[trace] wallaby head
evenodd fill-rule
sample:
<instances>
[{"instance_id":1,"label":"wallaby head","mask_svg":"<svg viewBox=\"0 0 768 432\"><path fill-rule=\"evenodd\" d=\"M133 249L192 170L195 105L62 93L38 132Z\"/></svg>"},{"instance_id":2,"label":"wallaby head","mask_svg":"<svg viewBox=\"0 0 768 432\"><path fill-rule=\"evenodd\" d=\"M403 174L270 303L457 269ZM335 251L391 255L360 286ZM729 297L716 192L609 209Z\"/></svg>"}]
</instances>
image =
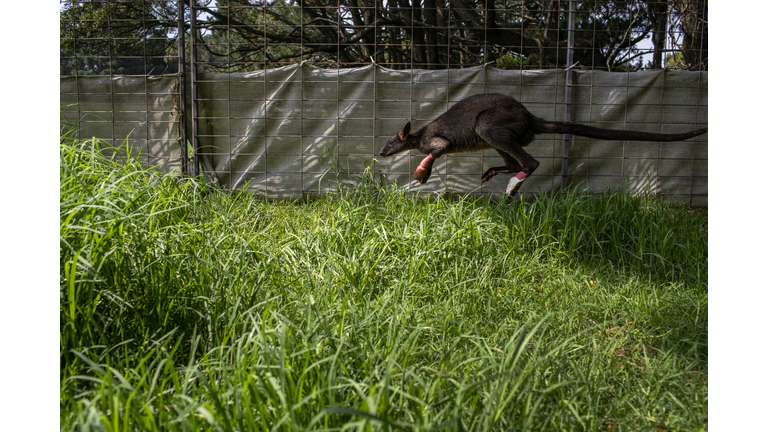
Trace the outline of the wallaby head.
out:
<instances>
[{"instance_id":1,"label":"wallaby head","mask_svg":"<svg viewBox=\"0 0 768 432\"><path fill-rule=\"evenodd\" d=\"M419 142L417 135L410 133L411 123L407 122L403 127L400 132L391 138L381 150L380 155L384 157L390 156L404 151L418 148Z\"/></svg>"}]
</instances>

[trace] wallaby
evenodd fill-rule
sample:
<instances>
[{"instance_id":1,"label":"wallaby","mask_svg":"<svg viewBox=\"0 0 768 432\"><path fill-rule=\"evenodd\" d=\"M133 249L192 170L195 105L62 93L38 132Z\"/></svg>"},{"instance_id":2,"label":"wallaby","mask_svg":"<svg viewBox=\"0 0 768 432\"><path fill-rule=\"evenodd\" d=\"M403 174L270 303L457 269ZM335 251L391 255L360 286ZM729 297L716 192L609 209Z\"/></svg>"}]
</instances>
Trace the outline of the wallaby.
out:
<instances>
[{"instance_id":1,"label":"wallaby","mask_svg":"<svg viewBox=\"0 0 768 432\"><path fill-rule=\"evenodd\" d=\"M380 152L380 156L387 157L407 150L416 149L427 155L415 170L414 179L425 183L430 177L434 160L444 154L480 150L492 148L498 151L506 166L489 168L481 177L481 183L485 183L498 173L518 173L508 184L506 191L511 197L515 194L524 180L535 171L540 163L521 148L533 142L536 134L547 133L570 134L597 139L649 141L679 141L707 133L707 128L679 134L662 134L634 131L601 129L580 124L546 121L533 115L520 103L512 97L499 94L479 94L461 100L436 119L415 132L410 132L411 122L406 123L400 132L389 140Z\"/></svg>"}]
</instances>

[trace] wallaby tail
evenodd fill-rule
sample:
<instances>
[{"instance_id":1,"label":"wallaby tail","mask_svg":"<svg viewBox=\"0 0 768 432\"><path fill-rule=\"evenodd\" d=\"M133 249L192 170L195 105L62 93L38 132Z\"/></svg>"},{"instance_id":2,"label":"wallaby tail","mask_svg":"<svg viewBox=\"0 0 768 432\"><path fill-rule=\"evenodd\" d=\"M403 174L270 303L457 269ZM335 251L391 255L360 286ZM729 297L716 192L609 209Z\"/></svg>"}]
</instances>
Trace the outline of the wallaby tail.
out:
<instances>
[{"instance_id":1,"label":"wallaby tail","mask_svg":"<svg viewBox=\"0 0 768 432\"><path fill-rule=\"evenodd\" d=\"M536 133L555 133L570 134L597 139L610 140L660 141L662 142L679 141L691 138L706 133L708 128L700 129L684 133L676 134L664 134L635 131L602 129L580 124L559 122L542 121L537 124Z\"/></svg>"}]
</instances>

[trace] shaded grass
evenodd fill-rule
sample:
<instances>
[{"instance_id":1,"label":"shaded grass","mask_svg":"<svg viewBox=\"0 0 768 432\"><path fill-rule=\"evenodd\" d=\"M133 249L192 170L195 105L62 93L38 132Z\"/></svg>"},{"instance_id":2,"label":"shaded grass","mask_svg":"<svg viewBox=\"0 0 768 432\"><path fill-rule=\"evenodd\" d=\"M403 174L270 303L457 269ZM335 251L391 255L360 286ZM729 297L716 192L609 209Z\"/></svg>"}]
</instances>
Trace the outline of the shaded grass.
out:
<instances>
[{"instance_id":1,"label":"shaded grass","mask_svg":"<svg viewBox=\"0 0 768 432\"><path fill-rule=\"evenodd\" d=\"M707 427L707 213L650 198L614 193L592 196L571 192L508 205L482 198L415 197L365 178L361 185L332 196L289 202L270 202L245 192L229 194L207 189L203 183L153 174L133 160L117 162L100 156L98 140L77 141L63 133L61 144L61 315L61 428L68 430L394 430L694 430Z\"/></svg>"}]
</instances>

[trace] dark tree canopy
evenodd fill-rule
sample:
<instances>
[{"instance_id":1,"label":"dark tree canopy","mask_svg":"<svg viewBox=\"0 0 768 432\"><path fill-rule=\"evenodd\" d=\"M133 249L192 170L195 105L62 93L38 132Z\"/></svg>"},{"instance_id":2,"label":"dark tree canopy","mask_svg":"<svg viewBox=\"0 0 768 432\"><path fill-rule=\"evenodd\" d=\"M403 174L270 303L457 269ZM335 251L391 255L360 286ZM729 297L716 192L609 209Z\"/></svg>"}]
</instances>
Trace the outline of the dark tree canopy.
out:
<instances>
[{"instance_id":1,"label":"dark tree canopy","mask_svg":"<svg viewBox=\"0 0 768 432\"><path fill-rule=\"evenodd\" d=\"M498 67L534 69L566 67L569 1L454 0L201 0L197 4L197 60L201 70L222 71L249 71L305 61L328 67L349 67L375 63L396 69L443 69L493 63ZM592 0L577 2L575 21L574 60L579 68L617 71L667 67L700 70L707 70L707 0L654 0L610 1ZM62 74L149 73L176 72L176 2L85 2L66 3L61 12ZM643 64L641 55L651 55L653 60Z\"/></svg>"},{"instance_id":2,"label":"dark tree canopy","mask_svg":"<svg viewBox=\"0 0 768 432\"><path fill-rule=\"evenodd\" d=\"M157 2L143 1L124 2L78 1L63 4L60 13L60 69L62 75L104 75L115 74L138 75L172 73L178 72L178 63L175 58L178 52L176 45L177 28L177 7L174 1Z\"/></svg>"}]
</instances>

